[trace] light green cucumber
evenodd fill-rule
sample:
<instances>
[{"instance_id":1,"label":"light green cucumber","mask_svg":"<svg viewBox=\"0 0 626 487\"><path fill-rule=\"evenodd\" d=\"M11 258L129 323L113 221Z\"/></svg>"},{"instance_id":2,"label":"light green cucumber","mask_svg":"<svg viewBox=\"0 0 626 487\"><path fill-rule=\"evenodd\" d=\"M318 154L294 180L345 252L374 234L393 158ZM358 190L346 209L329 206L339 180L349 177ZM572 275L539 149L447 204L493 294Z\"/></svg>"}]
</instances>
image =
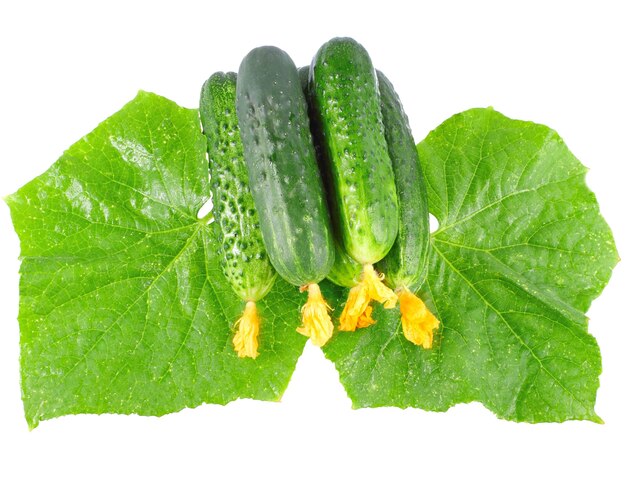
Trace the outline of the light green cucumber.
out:
<instances>
[{"instance_id":1,"label":"light green cucumber","mask_svg":"<svg viewBox=\"0 0 626 487\"><path fill-rule=\"evenodd\" d=\"M369 56L365 49L351 38L335 38L323 45L317 53L312 63L309 84L315 123L321 135L320 143L323 149L329 201L338 240L349 255L361 264L373 264L382 259L392 247L398 231L398 206L394 176L385 138L376 74Z\"/></svg>"},{"instance_id":2,"label":"light green cucumber","mask_svg":"<svg viewBox=\"0 0 626 487\"><path fill-rule=\"evenodd\" d=\"M333 265L328 274L327 278L336 285L348 288L352 288L358 284L363 269L361 264L358 263L347 254L345 250L341 249L341 244L337 243L335 249L335 260Z\"/></svg>"},{"instance_id":3,"label":"light green cucumber","mask_svg":"<svg viewBox=\"0 0 626 487\"><path fill-rule=\"evenodd\" d=\"M276 278L276 273L271 264L263 242L258 216L249 187L247 171L236 113L236 74L219 72L212 75L203 85L200 100L200 114L204 132L207 139L211 190L213 201L213 214L220 230L221 246L221 264L224 274L236 293L245 301L257 301L263 298L270 290Z\"/></svg>"}]
</instances>

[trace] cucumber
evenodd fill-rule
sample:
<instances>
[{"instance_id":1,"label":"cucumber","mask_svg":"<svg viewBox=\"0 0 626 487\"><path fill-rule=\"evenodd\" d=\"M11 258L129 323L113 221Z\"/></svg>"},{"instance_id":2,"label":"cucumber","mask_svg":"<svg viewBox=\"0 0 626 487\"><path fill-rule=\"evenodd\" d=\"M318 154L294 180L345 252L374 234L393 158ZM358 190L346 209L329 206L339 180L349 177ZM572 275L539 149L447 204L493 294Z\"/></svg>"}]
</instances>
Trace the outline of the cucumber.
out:
<instances>
[{"instance_id":1,"label":"cucumber","mask_svg":"<svg viewBox=\"0 0 626 487\"><path fill-rule=\"evenodd\" d=\"M377 265L378 269L384 273L386 283L394 289L398 297L402 328L405 338L414 344L429 350L433 346L435 329L439 328L439 321L420 298L410 290L409 286L420 286L425 279L429 238L429 218L425 180L421 168L415 142L412 136L408 120L398 96L389 80L379 70L377 74L381 99L381 106L388 148L396 179L400 218L397 238L389 253Z\"/></svg>"},{"instance_id":2,"label":"cucumber","mask_svg":"<svg viewBox=\"0 0 626 487\"><path fill-rule=\"evenodd\" d=\"M204 84L201 91L199 110L204 133L207 139L207 145L214 217L218 226L221 243L221 265L226 278L238 296L244 301L257 301L263 298L270 290L276 278L276 273L271 264L264 246L259 224L259 220L249 188L247 170L243 154L243 148L239 132L235 106L236 84L236 74L219 72L212 75Z\"/></svg>"},{"instance_id":3,"label":"cucumber","mask_svg":"<svg viewBox=\"0 0 626 487\"><path fill-rule=\"evenodd\" d=\"M325 171L328 175L329 205L340 244L350 256L363 265L376 263L384 257L393 245L398 231L398 206L394 176L385 138L376 74L369 56L362 46L351 38L334 38L320 48L312 62L309 83L309 87L315 122L319 129L324 156Z\"/></svg>"},{"instance_id":4,"label":"cucumber","mask_svg":"<svg viewBox=\"0 0 626 487\"><path fill-rule=\"evenodd\" d=\"M321 173L323 185L327 191L329 187L328 180L328 176L325 172L328 166L323 163L324 159L323 149L320 143L322 136L317 125L314 121L314 114L312 108L311 95L311 91L309 88L309 78L310 66L303 66L298 69L298 73L300 78L301 86L303 92L307 103L310 123L310 128L313 138L316 159ZM342 251L339 247L335 246L335 254ZM327 202L329 199L327 193ZM332 218L331 220L331 227L332 225Z\"/></svg>"},{"instance_id":5,"label":"cucumber","mask_svg":"<svg viewBox=\"0 0 626 487\"><path fill-rule=\"evenodd\" d=\"M302 90L305 96L307 103L309 102L308 95L309 97L308 83L309 85L309 76L310 66L303 66L298 69L298 73Z\"/></svg>"},{"instance_id":6,"label":"cucumber","mask_svg":"<svg viewBox=\"0 0 626 487\"><path fill-rule=\"evenodd\" d=\"M360 274L361 274L362 267L343 250L339 242L335 241L335 256L334 263L326 277L330 281L337 285L350 288L358 284ZM315 149L316 157L321 168L325 167L323 163L323 153L319 143L321 139L321 135L315 131L319 128L313 123L314 115L311 109L312 106L310 97L309 80L310 66L303 66L298 69L302 90L309 107L309 114ZM328 187L326 174L322 173L322 178L326 187Z\"/></svg>"},{"instance_id":7,"label":"cucumber","mask_svg":"<svg viewBox=\"0 0 626 487\"><path fill-rule=\"evenodd\" d=\"M386 256L377 265L378 270L384 273L387 283L394 289L421 284L425 278L429 239L429 217L426 186L417 151L408 120L398 96L388 78L382 72L377 71L385 136L395 176L399 207L399 229L394 245Z\"/></svg>"},{"instance_id":8,"label":"cucumber","mask_svg":"<svg viewBox=\"0 0 626 487\"><path fill-rule=\"evenodd\" d=\"M337 285L342 287L351 288L358 285L362 270L362 266L349 256L338 242L335 247L335 261L326 278Z\"/></svg>"},{"instance_id":9,"label":"cucumber","mask_svg":"<svg viewBox=\"0 0 626 487\"><path fill-rule=\"evenodd\" d=\"M307 105L296 66L285 52L275 47L266 46L252 50L241 63L238 76L236 105L252 195L259 214L261 230L270 260L279 275L292 284L302 286L321 281L327 274L334 262L334 248L330 219L309 125Z\"/></svg>"}]
</instances>

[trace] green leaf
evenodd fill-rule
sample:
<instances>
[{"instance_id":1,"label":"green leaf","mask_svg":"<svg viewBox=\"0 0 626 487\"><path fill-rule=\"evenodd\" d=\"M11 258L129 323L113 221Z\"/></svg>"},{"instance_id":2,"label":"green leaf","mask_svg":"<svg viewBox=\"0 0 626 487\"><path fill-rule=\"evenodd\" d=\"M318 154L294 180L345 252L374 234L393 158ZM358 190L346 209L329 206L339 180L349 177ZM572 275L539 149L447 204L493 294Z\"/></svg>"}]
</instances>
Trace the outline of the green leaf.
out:
<instances>
[{"instance_id":1,"label":"green leaf","mask_svg":"<svg viewBox=\"0 0 626 487\"><path fill-rule=\"evenodd\" d=\"M33 428L40 420L76 413L130 413L160 415L205 403L226 403L241 396L275 401L282 395L306 339L295 332L303 297L282 279L259 305L262 321L259 359L239 359L233 350L231 326L244 308L220 272L214 224L197 214L208 198L207 163L196 110L186 110L163 98L144 92L72 147L50 169L7 199L21 243L20 321L23 396L27 420ZM544 126L509 119L490 109L475 109L454 116L434 131L418 147L428 184L430 208L441 224L431 237L429 276L420 294L443 323L433 351L416 347L403 338L397 310L375 309L376 325L353 333L338 333L324 351L335 363L355 407L389 405L442 411L459 402L480 401L502 418L531 422L582 419L600 421L593 410L601 365L597 343L587 332L586 310L605 285L618 258L610 231L599 213L597 203L584 181L585 170L554 131ZM324 292L339 314L347 291L324 282Z\"/></svg>"},{"instance_id":2,"label":"green leaf","mask_svg":"<svg viewBox=\"0 0 626 487\"><path fill-rule=\"evenodd\" d=\"M208 169L197 111L184 109L157 95L141 92L135 99L74 145L49 169L7 199L21 244L20 316L22 386L26 417L32 428L41 420L74 413L130 413L160 415L205 403L223 404L240 397L277 400L284 391L306 340L294 331L299 321L300 296L295 288L279 280L271 293L258 305L262 321L259 359L239 359L233 350L231 327L244 307L223 277L219 265L213 223L196 215L208 198Z\"/></svg>"},{"instance_id":3,"label":"green leaf","mask_svg":"<svg viewBox=\"0 0 626 487\"><path fill-rule=\"evenodd\" d=\"M428 135L418 148L428 185L430 209L441 225L432 235L428 278L420 294L442 322L436 346L431 351L416 347L403 338L398 312L374 311L378 324L351 334L341 332L324 350L335 363L342 381L355 407L380 406L418 407L442 412L457 403L479 401L502 418L518 421L538 422L577 419L600 420L593 410L602 365L596 340L587 332L586 309L605 286L618 259L611 231L599 213L597 201L584 182L586 170L554 131L545 126L506 118L492 109L473 109L452 117Z\"/></svg>"}]
</instances>

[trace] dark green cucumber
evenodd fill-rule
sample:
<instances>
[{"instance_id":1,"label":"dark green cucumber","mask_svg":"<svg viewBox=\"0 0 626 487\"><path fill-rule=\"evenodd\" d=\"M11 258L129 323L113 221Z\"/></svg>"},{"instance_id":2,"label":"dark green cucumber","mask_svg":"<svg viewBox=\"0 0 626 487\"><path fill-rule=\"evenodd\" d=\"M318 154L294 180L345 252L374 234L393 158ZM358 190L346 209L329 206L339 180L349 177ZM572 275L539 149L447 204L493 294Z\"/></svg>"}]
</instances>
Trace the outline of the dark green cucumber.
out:
<instances>
[{"instance_id":1,"label":"dark green cucumber","mask_svg":"<svg viewBox=\"0 0 626 487\"><path fill-rule=\"evenodd\" d=\"M334 247L329 215L310 130L307 106L297 70L291 58L279 48L266 46L252 50L243 60L239 69L237 89L237 111L252 194L258 211L263 237L271 262L281 276L290 283L300 286L321 281L326 275L334 262Z\"/></svg>"},{"instance_id":2,"label":"dark green cucumber","mask_svg":"<svg viewBox=\"0 0 626 487\"><path fill-rule=\"evenodd\" d=\"M385 274L385 279L393 289L422 283L425 277L429 239L429 217L426 184L419 160L417 149L408 120L398 96L389 80L381 72L377 70L385 135L394 172L399 206L399 225L398 234L393 246L385 258L378 263L377 268Z\"/></svg>"},{"instance_id":3,"label":"dark green cucumber","mask_svg":"<svg viewBox=\"0 0 626 487\"><path fill-rule=\"evenodd\" d=\"M236 98L236 73L219 73L213 75L203 84L200 100L200 114L204 132L207 139L207 144L214 218L220 230L221 246L221 263L224 274L236 293L245 301L256 301L264 297L271 288L276 278L276 273L269 260L262 238L258 217L248 183L248 177L237 119L235 102Z\"/></svg>"},{"instance_id":4,"label":"dark green cucumber","mask_svg":"<svg viewBox=\"0 0 626 487\"><path fill-rule=\"evenodd\" d=\"M350 256L362 264L372 264L382 259L394 243L398 228L398 208L393 171L385 139L376 74L369 56L365 49L351 38L335 38L323 45L316 54L311 67L309 87L315 122L319 129L328 179L329 204L340 243Z\"/></svg>"}]
</instances>

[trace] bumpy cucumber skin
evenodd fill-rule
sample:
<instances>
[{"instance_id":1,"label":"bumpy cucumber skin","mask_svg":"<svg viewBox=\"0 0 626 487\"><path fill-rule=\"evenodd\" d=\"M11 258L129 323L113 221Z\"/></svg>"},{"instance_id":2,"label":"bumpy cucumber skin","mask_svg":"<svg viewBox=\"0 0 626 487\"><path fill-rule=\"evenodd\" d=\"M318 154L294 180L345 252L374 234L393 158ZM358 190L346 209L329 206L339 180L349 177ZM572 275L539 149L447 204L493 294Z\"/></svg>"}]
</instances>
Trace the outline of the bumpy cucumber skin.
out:
<instances>
[{"instance_id":1,"label":"bumpy cucumber skin","mask_svg":"<svg viewBox=\"0 0 626 487\"><path fill-rule=\"evenodd\" d=\"M335 240L335 254L334 263L326 277L330 281L339 286L350 288L358 284L362 270L362 266L349 256L338 241ZM325 170L326 166L322 162L324 157L322 148L319 143L322 138L318 131L319 127L314 122L314 114L312 113L311 94L309 87L309 78L310 66L303 66L298 69L302 90L309 106L309 114L315 149L316 157L321 168ZM322 172L322 179L328 189L328 175Z\"/></svg>"},{"instance_id":2,"label":"bumpy cucumber skin","mask_svg":"<svg viewBox=\"0 0 626 487\"><path fill-rule=\"evenodd\" d=\"M248 177L238 125L235 102L236 90L236 74L219 72L212 75L202 86L200 101L200 116L207 142L211 188L213 199L213 212L221 240L221 267L227 279L240 298L246 301L259 301L269 292L277 275L271 264L263 243L258 217L248 183Z\"/></svg>"},{"instance_id":3,"label":"bumpy cucumber skin","mask_svg":"<svg viewBox=\"0 0 626 487\"><path fill-rule=\"evenodd\" d=\"M387 283L395 289L405 286L420 285L425 277L429 240L429 217L426 186L415 143L408 120L398 96L388 78L381 72L377 70L385 135L395 176L399 207L399 225L398 234L393 246L385 258L378 263L377 268L384 273Z\"/></svg>"},{"instance_id":4,"label":"bumpy cucumber skin","mask_svg":"<svg viewBox=\"0 0 626 487\"><path fill-rule=\"evenodd\" d=\"M376 74L369 56L364 48L353 39L345 38L335 38L323 45L317 53L311 65L309 87L315 122L319 128L328 178L329 203L337 236L348 254L362 264L372 264L382 259L393 245L398 231L398 207L394 177L385 139Z\"/></svg>"},{"instance_id":5,"label":"bumpy cucumber skin","mask_svg":"<svg viewBox=\"0 0 626 487\"><path fill-rule=\"evenodd\" d=\"M266 46L252 50L243 60L239 69L237 89L237 111L252 194L258 211L264 241L272 264L284 279L297 286L319 282L326 276L334 261L334 248L330 219L309 125L308 109L297 70L290 57L278 48Z\"/></svg>"}]
</instances>

